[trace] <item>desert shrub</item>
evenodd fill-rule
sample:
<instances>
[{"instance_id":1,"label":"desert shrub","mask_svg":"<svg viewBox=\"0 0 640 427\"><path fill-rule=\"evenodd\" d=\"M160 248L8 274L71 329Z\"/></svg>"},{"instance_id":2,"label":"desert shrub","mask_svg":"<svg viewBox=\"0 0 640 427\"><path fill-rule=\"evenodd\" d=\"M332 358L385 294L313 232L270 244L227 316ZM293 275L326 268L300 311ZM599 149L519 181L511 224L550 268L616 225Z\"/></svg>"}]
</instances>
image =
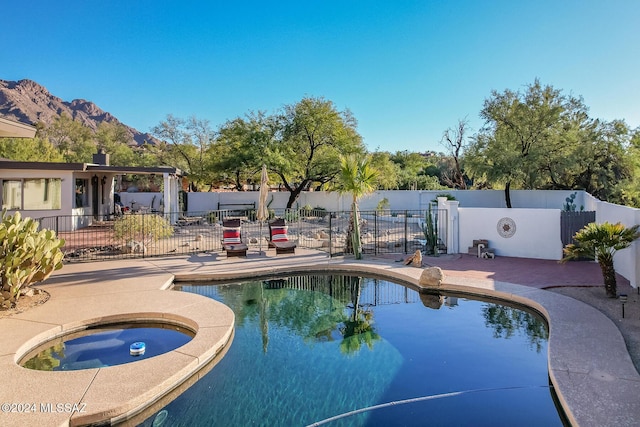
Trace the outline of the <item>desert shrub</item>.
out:
<instances>
[{"instance_id":1,"label":"desert shrub","mask_svg":"<svg viewBox=\"0 0 640 427\"><path fill-rule=\"evenodd\" d=\"M5 309L13 307L21 294L32 284L42 281L49 277L52 272L61 268L64 255L61 249L65 242L57 238L55 231L47 229L38 230L39 223L31 218L22 218L19 212L9 216L4 209L1 216L0 231L0 307Z\"/></svg>"},{"instance_id":2,"label":"desert shrub","mask_svg":"<svg viewBox=\"0 0 640 427\"><path fill-rule=\"evenodd\" d=\"M382 212L383 211L388 211L390 208L390 203L388 199L388 198L385 197L378 202L376 209L376 211Z\"/></svg>"},{"instance_id":3,"label":"desert shrub","mask_svg":"<svg viewBox=\"0 0 640 427\"><path fill-rule=\"evenodd\" d=\"M208 223L210 224L214 224L218 222L218 217L216 212L212 211L211 211L207 213L205 217L206 218Z\"/></svg>"},{"instance_id":4,"label":"desert shrub","mask_svg":"<svg viewBox=\"0 0 640 427\"><path fill-rule=\"evenodd\" d=\"M117 219L114 224L114 237L119 240L126 242L131 241L139 241L147 243L156 241L160 239L169 237L173 235L173 228L168 220L159 215L151 214L144 214L140 215L134 214L129 215L125 215Z\"/></svg>"}]
</instances>

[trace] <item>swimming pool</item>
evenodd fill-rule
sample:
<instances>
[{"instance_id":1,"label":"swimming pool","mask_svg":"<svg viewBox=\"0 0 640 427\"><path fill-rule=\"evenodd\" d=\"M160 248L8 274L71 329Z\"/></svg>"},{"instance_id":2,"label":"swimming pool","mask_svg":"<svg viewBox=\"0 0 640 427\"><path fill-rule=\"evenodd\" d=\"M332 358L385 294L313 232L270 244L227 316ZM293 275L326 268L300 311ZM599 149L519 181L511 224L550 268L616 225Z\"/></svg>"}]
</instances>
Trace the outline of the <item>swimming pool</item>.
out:
<instances>
[{"instance_id":1,"label":"swimming pool","mask_svg":"<svg viewBox=\"0 0 640 427\"><path fill-rule=\"evenodd\" d=\"M472 299L467 296L422 294L410 288L381 279L336 275L308 275L223 285L180 285L179 290L205 295L227 304L236 314L235 338L225 357L207 375L142 425L200 426L397 425L563 425L564 421L555 404L547 369L547 329L542 319L534 313L500 303Z\"/></svg>"}]
</instances>

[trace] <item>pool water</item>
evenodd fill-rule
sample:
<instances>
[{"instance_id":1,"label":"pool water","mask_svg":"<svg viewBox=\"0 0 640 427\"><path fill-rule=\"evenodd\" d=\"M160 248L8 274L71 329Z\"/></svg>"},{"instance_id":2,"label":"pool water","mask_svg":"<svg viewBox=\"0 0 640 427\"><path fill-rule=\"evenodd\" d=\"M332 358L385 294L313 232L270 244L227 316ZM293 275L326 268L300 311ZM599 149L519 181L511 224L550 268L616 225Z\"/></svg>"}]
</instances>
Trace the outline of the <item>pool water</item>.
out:
<instances>
[{"instance_id":1,"label":"pool water","mask_svg":"<svg viewBox=\"0 0 640 427\"><path fill-rule=\"evenodd\" d=\"M547 327L538 315L502 304L448 295L427 295L385 280L344 276L313 275L225 285L182 285L179 289L208 296L226 304L234 310L236 317L235 337L227 354L211 371L168 405L140 425L191 426L290 426L323 425L331 426L462 425L486 426L507 425L563 426L564 422L555 405L547 369Z\"/></svg>"},{"instance_id":2,"label":"pool water","mask_svg":"<svg viewBox=\"0 0 640 427\"><path fill-rule=\"evenodd\" d=\"M23 366L30 369L50 371L61 371L100 368L138 361L159 355L175 349L189 342L194 337L192 332L175 325L156 323L123 324L121 323L98 326L67 336L61 337L42 346L26 357ZM143 342L145 349L143 354L137 355L131 355L131 344Z\"/></svg>"}]
</instances>

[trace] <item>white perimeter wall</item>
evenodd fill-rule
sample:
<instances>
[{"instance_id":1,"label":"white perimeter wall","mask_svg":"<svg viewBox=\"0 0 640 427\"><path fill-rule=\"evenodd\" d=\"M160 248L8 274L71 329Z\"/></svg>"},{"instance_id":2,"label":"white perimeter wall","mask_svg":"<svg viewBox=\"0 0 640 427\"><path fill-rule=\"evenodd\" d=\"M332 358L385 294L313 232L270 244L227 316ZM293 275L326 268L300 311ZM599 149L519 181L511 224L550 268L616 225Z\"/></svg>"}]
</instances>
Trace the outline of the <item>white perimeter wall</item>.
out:
<instances>
[{"instance_id":1,"label":"white perimeter wall","mask_svg":"<svg viewBox=\"0 0 640 427\"><path fill-rule=\"evenodd\" d=\"M558 260L562 258L562 243L560 237L560 209L533 209L501 208L497 209L483 208L459 208L459 251L466 254L468 247L473 245L473 240L485 239L489 241L489 247L494 249L497 256L519 257ZM516 223L516 232L511 238L504 238L498 234L497 226L500 219L509 217Z\"/></svg>"},{"instance_id":2,"label":"white perimeter wall","mask_svg":"<svg viewBox=\"0 0 640 427\"><path fill-rule=\"evenodd\" d=\"M630 247L617 252L614 258L614 266L617 272L629 280L633 287L640 285L640 241L636 240ZM627 228L640 223L640 209L636 209L600 201L597 201L596 222L599 223L608 222L613 223L622 222Z\"/></svg>"},{"instance_id":3,"label":"white perimeter wall","mask_svg":"<svg viewBox=\"0 0 640 427\"><path fill-rule=\"evenodd\" d=\"M437 195L445 193L450 194L458 200L461 207L506 208L504 192L500 190L449 190L427 191L382 190L375 192L360 200L359 205L361 210L375 210L379 202L385 198L389 201L391 210L422 210L427 209L428 205ZM257 203L259 194L258 190L245 192L196 192L188 193L188 212L200 212L218 209L218 203ZM553 209L562 209L566 198L575 191L534 190L511 190L512 208ZM301 207L307 205L314 207L321 207L331 211L350 210L351 196L347 194L342 196L334 192L302 192L293 207ZM267 200L273 200L270 207L274 209L285 209L289 196L289 192L270 192ZM583 205L587 211L584 191L578 191L574 202L578 211ZM128 193L133 197L142 199L144 193Z\"/></svg>"}]
</instances>

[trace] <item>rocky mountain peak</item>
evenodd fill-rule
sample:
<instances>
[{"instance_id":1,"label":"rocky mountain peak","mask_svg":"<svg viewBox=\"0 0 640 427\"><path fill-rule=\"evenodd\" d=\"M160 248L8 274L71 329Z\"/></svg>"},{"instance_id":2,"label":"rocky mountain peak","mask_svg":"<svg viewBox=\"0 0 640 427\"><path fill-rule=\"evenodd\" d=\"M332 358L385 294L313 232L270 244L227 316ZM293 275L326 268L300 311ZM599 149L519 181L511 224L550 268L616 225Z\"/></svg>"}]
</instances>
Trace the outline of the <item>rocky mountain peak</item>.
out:
<instances>
[{"instance_id":1,"label":"rocky mountain peak","mask_svg":"<svg viewBox=\"0 0 640 427\"><path fill-rule=\"evenodd\" d=\"M55 117L64 113L95 131L102 122L117 124L122 124L118 119L111 114L104 111L92 102L82 99L75 99L70 102L65 101L51 94L45 87L30 79L24 79L17 81L0 80L0 115L9 119L32 124L42 122L48 125L52 123ZM133 128L123 124L127 128L131 136L131 142L140 145L145 142L156 143L156 139L148 133L143 133Z\"/></svg>"}]
</instances>

